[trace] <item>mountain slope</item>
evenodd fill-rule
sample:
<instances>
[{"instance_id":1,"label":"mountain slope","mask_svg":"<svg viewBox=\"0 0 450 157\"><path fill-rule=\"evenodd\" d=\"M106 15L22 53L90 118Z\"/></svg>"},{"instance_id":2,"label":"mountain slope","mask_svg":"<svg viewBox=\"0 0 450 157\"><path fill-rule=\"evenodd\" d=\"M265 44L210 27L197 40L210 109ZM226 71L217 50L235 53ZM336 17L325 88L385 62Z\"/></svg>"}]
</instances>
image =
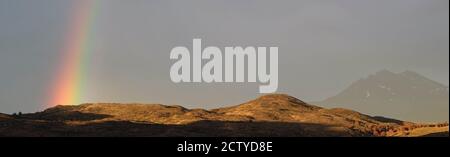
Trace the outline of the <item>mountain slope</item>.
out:
<instances>
[{"instance_id":1,"label":"mountain slope","mask_svg":"<svg viewBox=\"0 0 450 157\"><path fill-rule=\"evenodd\" d=\"M239 105L211 110L197 109L189 109L179 106L168 106L157 104L127 104L107 103L85 104L74 106L58 106L36 113L11 116L3 115L0 119L0 136L404 136L418 127L427 130L428 125L420 125L403 121L377 117L373 117L349 110L340 108L332 109L327 109L308 104L291 96L280 94L270 94ZM438 130L448 130L448 123L437 126Z\"/></svg>"},{"instance_id":2,"label":"mountain slope","mask_svg":"<svg viewBox=\"0 0 450 157\"><path fill-rule=\"evenodd\" d=\"M337 106L357 110L372 115L381 115L409 121L422 122L449 121L449 94L448 87L427 78L411 71L407 71L399 73L393 73L386 70L382 70L373 75L363 79L361 79L353 83L347 88L338 94L323 101L314 103L333 108Z\"/></svg>"}]
</instances>

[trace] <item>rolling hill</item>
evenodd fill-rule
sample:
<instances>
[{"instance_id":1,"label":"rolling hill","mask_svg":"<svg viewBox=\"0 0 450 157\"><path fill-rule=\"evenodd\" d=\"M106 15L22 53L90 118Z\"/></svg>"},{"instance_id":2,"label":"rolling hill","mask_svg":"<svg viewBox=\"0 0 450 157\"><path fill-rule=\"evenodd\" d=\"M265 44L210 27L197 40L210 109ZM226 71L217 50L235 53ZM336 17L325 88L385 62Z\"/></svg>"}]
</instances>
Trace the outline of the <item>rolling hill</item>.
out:
<instances>
[{"instance_id":1,"label":"rolling hill","mask_svg":"<svg viewBox=\"0 0 450 157\"><path fill-rule=\"evenodd\" d=\"M308 104L292 96L281 94L271 94L234 106L209 110L199 109L188 109L181 106L169 106L158 104L134 104L100 103L84 104L73 106L58 106L47 109L41 112L18 115L0 115L0 136L124 136L159 136L163 137L174 136L243 136L247 137L262 136L314 137L333 136L420 136L424 135L439 136L448 136L448 123L438 124L419 124L386 118L373 117L351 110L340 108L328 109Z\"/></svg>"}]
</instances>

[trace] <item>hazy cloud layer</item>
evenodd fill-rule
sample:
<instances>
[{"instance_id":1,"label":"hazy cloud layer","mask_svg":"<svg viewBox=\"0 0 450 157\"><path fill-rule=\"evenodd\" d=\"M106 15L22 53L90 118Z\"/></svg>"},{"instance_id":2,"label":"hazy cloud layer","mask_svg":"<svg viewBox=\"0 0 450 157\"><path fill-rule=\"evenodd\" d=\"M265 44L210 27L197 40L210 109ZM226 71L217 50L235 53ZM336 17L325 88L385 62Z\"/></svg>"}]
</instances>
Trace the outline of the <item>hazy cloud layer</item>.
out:
<instances>
[{"instance_id":1,"label":"hazy cloud layer","mask_svg":"<svg viewBox=\"0 0 450 157\"><path fill-rule=\"evenodd\" d=\"M109 0L100 2L93 28L93 50L89 56L85 97L83 102L153 102L169 104L179 104L195 107L209 108L242 102L258 95L258 84L191 84L175 84L170 81L169 70L172 63L169 59L169 51L176 46L192 47L192 38L202 38L203 46L279 46L279 92L288 93L306 101L319 100L334 95L354 81L382 69L388 69L394 71L413 70L448 86L449 78L449 0L339 0L317 1L313 0L271 1L228 1L191 1ZM58 65L58 56L61 52L70 15L69 9L76 0L0 0L0 112L34 111L38 109L48 96L47 92Z\"/></svg>"}]
</instances>

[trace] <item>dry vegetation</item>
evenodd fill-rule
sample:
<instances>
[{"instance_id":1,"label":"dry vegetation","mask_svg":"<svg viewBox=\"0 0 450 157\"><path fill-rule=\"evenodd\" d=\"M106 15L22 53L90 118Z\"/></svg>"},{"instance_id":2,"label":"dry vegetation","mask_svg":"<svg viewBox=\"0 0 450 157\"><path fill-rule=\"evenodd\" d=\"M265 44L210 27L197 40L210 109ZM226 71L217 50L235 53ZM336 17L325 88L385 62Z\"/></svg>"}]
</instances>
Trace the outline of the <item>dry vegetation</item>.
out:
<instances>
[{"instance_id":1,"label":"dry vegetation","mask_svg":"<svg viewBox=\"0 0 450 157\"><path fill-rule=\"evenodd\" d=\"M373 117L345 109L327 109L308 104L291 96L279 94L272 94L235 106L210 110L198 109L189 109L179 106L167 106L159 104L122 104L108 103L86 104L75 106L58 106L36 113L12 116L0 114L0 136L427 136L448 136L448 123L436 124L418 124L380 117Z\"/></svg>"}]
</instances>

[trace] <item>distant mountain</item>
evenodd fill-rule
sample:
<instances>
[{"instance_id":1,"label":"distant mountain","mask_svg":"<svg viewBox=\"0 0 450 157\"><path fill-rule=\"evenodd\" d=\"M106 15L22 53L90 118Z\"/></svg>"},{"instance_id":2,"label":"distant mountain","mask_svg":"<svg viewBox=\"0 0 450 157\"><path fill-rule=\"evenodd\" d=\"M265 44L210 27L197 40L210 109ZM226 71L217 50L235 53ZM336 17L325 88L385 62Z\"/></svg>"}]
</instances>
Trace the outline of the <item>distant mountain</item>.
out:
<instances>
[{"instance_id":1,"label":"distant mountain","mask_svg":"<svg viewBox=\"0 0 450 157\"><path fill-rule=\"evenodd\" d=\"M181 106L169 106L158 104L127 104L107 103L85 104L74 106L58 106L36 113L17 115L0 115L0 136L164 136L243 136L248 137L261 136L265 137L282 136L419 136L423 135L436 136L448 136L448 123L438 125L418 124L387 118L373 117L343 108L327 109L308 104L291 96L280 94L270 94L239 105L211 110L197 109L188 109Z\"/></svg>"},{"instance_id":2,"label":"distant mountain","mask_svg":"<svg viewBox=\"0 0 450 157\"><path fill-rule=\"evenodd\" d=\"M399 119L417 122L424 122L449 121L449 90L446 86L425 77L417 73L411 71L407 71L399 73L395 73L385 70L383 70L353 83L347 88L338 94L323 101L314 103L329 107L335 107L337 106L352 109L372 115L381 115L394 118Z\"/></svg>"}]
</instances>

